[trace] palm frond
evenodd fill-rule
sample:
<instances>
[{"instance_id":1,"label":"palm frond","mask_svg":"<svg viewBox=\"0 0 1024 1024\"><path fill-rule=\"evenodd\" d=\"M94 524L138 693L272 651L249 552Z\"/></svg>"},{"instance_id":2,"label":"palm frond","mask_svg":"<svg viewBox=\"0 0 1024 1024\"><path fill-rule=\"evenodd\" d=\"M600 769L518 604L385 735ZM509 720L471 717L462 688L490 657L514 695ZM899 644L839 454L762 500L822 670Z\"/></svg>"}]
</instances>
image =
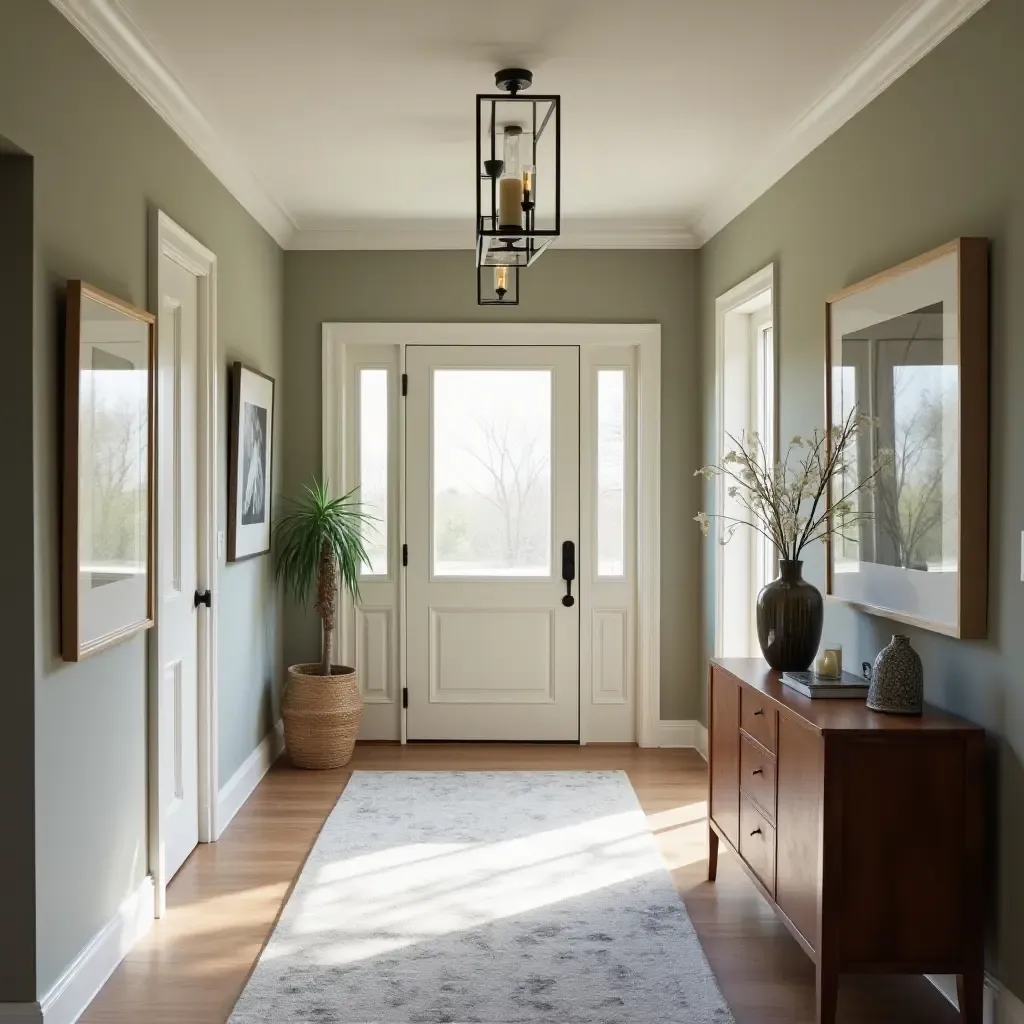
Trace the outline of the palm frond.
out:
<instances>
[{"instance_id":1,"label":"palm frond","mask_svg":"<svg viewBox=\"0 0 1024 1024\"><path fill-rule=\"evenodd\" d=\"M356 498L358 487L337 498L331 498L327 481L314 478L310 484L304 485L304 494L289 500L273 527L273 542L276 552L276 574L287 594L300 603L305 603L317 585L324 545L328 545L336 561L342 584L356 599L359 595L359 569L369 562L363 538L366 526L377 521Z\"/></svg>"}]
</instances>

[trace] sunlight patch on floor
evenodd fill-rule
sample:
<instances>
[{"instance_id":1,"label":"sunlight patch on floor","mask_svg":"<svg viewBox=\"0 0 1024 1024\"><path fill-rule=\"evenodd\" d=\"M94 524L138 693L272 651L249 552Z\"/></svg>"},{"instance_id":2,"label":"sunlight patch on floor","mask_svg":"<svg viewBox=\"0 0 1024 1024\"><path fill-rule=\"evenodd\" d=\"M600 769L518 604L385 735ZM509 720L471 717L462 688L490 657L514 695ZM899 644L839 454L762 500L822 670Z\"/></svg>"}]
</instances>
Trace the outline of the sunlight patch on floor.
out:
<instances>
[{"instance_id":1,"label":"sunlight patch on floor","mask_svg":"<svg viewBox=\"0 0 1024 1024\"><path fill-rule=\"evenodd\" d=\"M542 907L604 889L663 867L651 847L647 818L637 810L491 844L424 844L390 849L324 866L317 876L317 883L295 908L296 917L291 931L306 948L315 943L322 963L339 964L359 961L453 932L473 929L503 918L522 915ZM281 942L267 956L287 956L294 950L291 942ZM339 924L338 906L350 908Z\"/></svg>"}]
</instances>

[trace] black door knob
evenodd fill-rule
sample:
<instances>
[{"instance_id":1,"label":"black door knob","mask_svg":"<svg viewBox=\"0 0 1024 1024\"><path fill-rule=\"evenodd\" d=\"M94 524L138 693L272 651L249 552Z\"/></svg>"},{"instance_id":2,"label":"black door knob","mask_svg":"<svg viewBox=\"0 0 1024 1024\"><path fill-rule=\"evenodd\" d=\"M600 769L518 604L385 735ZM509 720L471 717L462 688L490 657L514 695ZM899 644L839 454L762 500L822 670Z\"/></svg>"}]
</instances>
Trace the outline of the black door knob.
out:
<instances>
[{"instance_id":1,"label":"black door knob","mask_svg":"<svg viewBox=\"0 0 1024 1024\"><path fill-rule=\"evenodd\" d=\"M208 608L212 608L212 596L211 591L208 589L201 593L197 590L194 595L194 607L197 608L201 605L204 605Z\"/></svg>"}]
</instances>

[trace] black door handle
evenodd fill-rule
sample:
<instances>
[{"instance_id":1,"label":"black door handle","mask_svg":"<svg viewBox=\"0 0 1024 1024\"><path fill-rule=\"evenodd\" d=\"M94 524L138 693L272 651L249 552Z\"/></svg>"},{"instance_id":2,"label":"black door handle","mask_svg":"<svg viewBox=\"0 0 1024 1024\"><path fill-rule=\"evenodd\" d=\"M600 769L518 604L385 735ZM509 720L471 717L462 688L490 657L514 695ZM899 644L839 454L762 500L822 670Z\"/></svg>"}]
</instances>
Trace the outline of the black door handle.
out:
<instances>
[{"instance_id":1,"label":"black door handle","mask_svg":"<svg viewBox=\"0 0 1024 1024\"><path fill-rule=\"evenodd\" d=\"M212 608L212 596L211 592L208 588L205 592L201 593L197 590L194 595L194 607L197 608L201 605L204 605L208 608Z\"/></svg>"},{"instance_id":2,"label":"black door handle","mask_svg":"<svg viewBox=\"0 0 1024 1024\"><path fill-rule=\"evenodd\" d=\"M562 604L566 607L573 607L575 600L572 595L572 582L575 578L576 573L575 556L575 544L571 541L564 541L562 547L562 579L566 582L567 588L566 594L562 599Z\"/></svg>"}]
</instances>

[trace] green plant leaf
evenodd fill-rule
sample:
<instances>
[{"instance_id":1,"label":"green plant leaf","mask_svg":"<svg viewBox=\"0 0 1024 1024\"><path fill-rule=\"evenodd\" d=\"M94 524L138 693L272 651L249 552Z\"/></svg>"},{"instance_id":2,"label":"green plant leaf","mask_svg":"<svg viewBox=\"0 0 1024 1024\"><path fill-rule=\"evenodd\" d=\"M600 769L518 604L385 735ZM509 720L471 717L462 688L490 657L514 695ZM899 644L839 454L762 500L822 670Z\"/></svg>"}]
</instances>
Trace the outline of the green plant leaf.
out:
<instances>
[{"instance_id":1,"label":"green plant leaf","mask_svg":"<svg viewBox=\"0 0 1024 1024\"><path fill-rule=\"evenodd\" d=\"M316 589L324 544L328 544L335 557L341 584L357 600L359 596L358 574L361 566L369 562L363 539L367 525L376 521L356 498L358 487L337 498L330 498L328 482L315 479L303 488L305 493L289 501L273 526L273 544L276 554L276 575L283 585L286 593L300 603L305 603Z\"/></svg>"}]
</instances>

